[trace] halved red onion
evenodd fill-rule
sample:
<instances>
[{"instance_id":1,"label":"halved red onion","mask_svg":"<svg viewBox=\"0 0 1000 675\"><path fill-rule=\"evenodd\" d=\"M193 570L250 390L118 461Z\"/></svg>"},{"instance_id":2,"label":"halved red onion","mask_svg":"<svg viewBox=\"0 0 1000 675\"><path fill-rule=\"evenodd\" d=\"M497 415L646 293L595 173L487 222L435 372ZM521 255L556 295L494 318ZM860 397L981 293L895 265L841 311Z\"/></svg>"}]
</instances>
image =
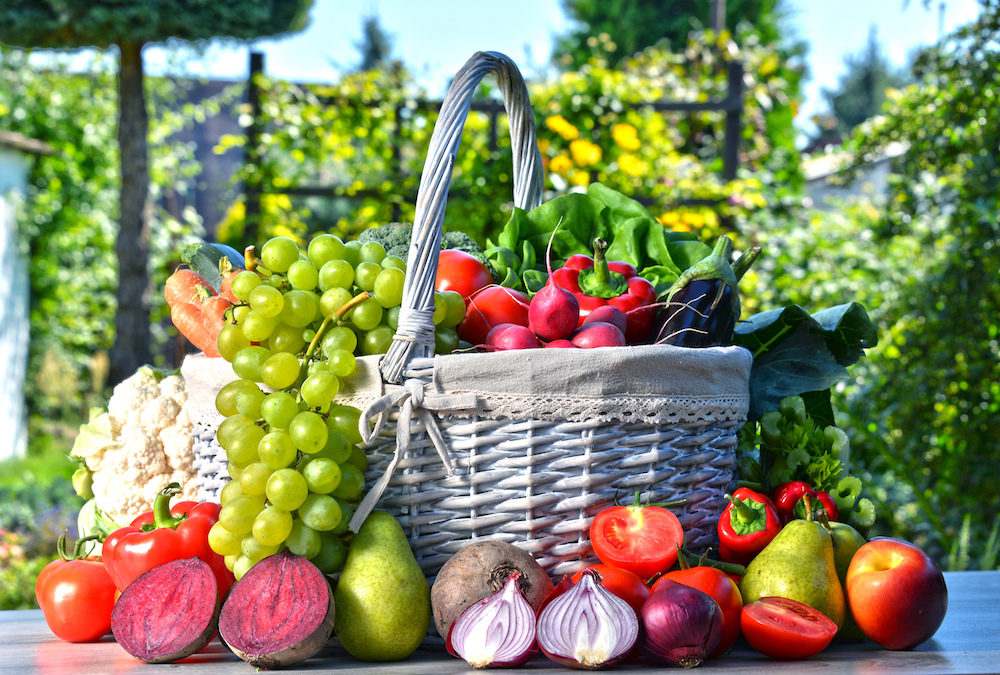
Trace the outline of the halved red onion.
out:
<instances>
[{"instance_id":1,"label":"halved red onion","mask_svg":"<svg viewBox=\"0 0 1000 675\"><path fill-rule=\"evenodd\" d=\"M639 632L639 622L636 614L629 604L609 591L601 583L597 571L587 569L577 583L547 604L539 616L537 630L538 646L546 656L560 664L575 668L596 669L610 666L625 658L636 644Z\"/></svg>"},{"instance_id":2,"label":"halved red onion","mask_svg":"<svg viewBox=\"0 0 1000 675\"><path fill-rule=\"evenodd\" d=\"M475 668L517 666L526 662L535 651L536 614L530 604L519 589L517 581L520 574L515 570L510 575L501 590L468 607L453 624L448 637L447 646L449 652L464 659Z\"/></svg>"}]
</instances>

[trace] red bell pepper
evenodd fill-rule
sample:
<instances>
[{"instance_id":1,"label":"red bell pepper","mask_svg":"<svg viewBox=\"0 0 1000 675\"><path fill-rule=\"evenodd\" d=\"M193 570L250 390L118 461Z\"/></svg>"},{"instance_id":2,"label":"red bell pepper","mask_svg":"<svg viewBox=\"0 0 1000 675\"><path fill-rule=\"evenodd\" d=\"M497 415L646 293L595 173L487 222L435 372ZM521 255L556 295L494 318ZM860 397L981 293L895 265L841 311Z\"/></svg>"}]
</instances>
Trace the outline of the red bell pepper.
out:
<instances>
[{"instance_id":1,"label":"red bell pepper","mask_svg":"<svg viewBox=\"0 0 1000 675\"><path fill-rule=\"evenodd\" d=\"M804 481L797 480L785 482L779 485L773 490L771 496L782 524L787 524L791 519L804 517L804 508L802 504L803 496L808 495L814 499L818 500L826 511L829 520L836 520L839 514L835 501L826 491L818 491Z\"/></svg>"},{"instance_id":2,"label":"red bell pepper","mask_svg":"<svg viewBox=\"0 0 1000 675\"><path fill-rule=\"evenodd\" d=\"M778 533L782 527L773 503L767 496L746 488L739 488L731 495L725 495L730 502L720 517L718 527L720 557L723 561L743 565L747 565Z\"/></svg>"},{"instance_id":3,"label":"red bell pepper","mask_svg":"<svg viewBox=\"0 0 1000 675\"><path fill-rule=\"evenodd\" d=\"M574 294L579 302L580 312L580 323L593 310L603 305L612 305L625 313L627 318L626 341L630 344L644 343L648 341L656 313L655 308L641 309L656 303L656 292L652 283L639 275L635 267L625 261L607 261L604 255L609 243L599 238L594 241L594 258L583 254L576 254L567 259L563 266L552 273L554 283Z\"/></svg>"},{"instance_id":4,"label":"red bell pepper","mask_svg":"<svg viewBox=\"0 0 1000 675\"><path fill-rule=\"evenodd\" d=\"M221 598L235 581L233 573L226 567L224 558L209 547L208 532L217 521L221 506L210 502L201 503L186 501L179 502L170 508L169 499L180 492L180 484L171 483L161 491L154 502L153 510L139 516L129 525L113 532L104 540L102 552L106 568L117 588L122 591L141 574L164 563L177 559L197 557L211 566L218 583Z\"/></svg>"}]
</instances>

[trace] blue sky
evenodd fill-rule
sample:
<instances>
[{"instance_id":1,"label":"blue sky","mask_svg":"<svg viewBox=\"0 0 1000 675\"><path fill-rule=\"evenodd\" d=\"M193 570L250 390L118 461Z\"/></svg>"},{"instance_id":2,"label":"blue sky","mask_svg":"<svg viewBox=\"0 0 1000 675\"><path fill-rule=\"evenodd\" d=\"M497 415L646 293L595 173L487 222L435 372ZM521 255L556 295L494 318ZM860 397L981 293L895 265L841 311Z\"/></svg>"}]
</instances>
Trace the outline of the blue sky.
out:
<instances>
[{"instance_id":1,"label":"blue sky","mask_svg":"<svg viewBox=\"0 0 1000 675\"><path fill-rule=\"evenodd\" d=\"M494 50L508 54L529 77L546 63L555 37L570 28L559 0L507 0L503 3L485 3L472 0L315 0L310 27L301 34L257 42L253 48L265 52L267 72L276 77L306 82L328 82L356 63L363 19L376 13L386 31L393 37L394 53L410 66L432 94L442 94L447 81L476 50ZM810 0L791 0L792 26L810 45L809 65L813 77L806 83L800 117L804 124L820 105L822 88L835 88L846 56L863 51L873 27L890 61L901 66L916 47L936 42L942 26L945 33L976 18L980 10L976 0L931 0L931 8L925 9L923 0ZM247 76L249 48L212 46L202 64L193 64L209 77L238 79ZM160 58L154 49L145 56L153 73ZM939 10L944 5L943 22Z\"/></svg>"}]
</instances>

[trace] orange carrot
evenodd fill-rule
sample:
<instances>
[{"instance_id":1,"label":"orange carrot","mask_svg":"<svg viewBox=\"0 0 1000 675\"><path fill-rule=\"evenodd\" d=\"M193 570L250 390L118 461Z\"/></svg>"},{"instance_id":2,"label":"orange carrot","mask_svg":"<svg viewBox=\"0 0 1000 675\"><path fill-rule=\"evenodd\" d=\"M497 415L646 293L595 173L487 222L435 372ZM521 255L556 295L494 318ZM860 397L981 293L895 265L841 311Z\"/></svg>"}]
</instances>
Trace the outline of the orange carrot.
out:
<instances>
[{"instance_id":1,"label":"orange carrot","mask_svg":"<svg viewBox=\"0 0 1000 675\"><path fill-rule=\"evenodd\" d=\"M202 276L193 270L183 268L178 269L167 278L164 289L164 297L170 307L185 303L191 303L199 305L207 298L216 295L214 290Z\"/></svg>"},{"instance_id":2,"label":"orange carrot","mask_svg":"<svg viewBox=\"0 0 1000 675\"><path fill-rule=\"evenodd\" d=\"M171 307L171 320L181 333L197 348L204 352L206 356L215 357L220 356L216 343L217 334L213 337L203 324L202 310L200 306L192 303L181 303Z\"/></svg>"}]
</instances>

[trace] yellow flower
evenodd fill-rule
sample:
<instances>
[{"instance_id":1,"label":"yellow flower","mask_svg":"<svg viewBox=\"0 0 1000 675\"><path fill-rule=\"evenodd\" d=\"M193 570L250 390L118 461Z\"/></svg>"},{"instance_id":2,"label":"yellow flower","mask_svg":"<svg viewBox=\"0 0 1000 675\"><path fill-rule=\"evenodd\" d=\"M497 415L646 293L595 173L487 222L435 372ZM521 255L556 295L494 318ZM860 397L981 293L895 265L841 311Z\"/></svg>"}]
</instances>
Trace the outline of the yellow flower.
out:
<instances>
[{"instance_id":1,"label":"yellow flower","mask_svg":"<svg viewBox=\"0 0 1000 675\"><path fill-rule=\"evenodd\" d=\"M697 228L703 226L705 222L705 218L701 214L693 212L685 212L682 216L682 222L691 229Z\"/></svg>"},{"instance_id":2,"label":"yellow flower","mask_svg":"<svg viewBox=\"0 0 1000 675\"><path fill-rule=\"evenodd\" d=\"M590 141L583 139L577 139L570 142L570 152L574 162L579 166L588 166L596 164L602 159L602 151L600 147Z\"/></svg>"},{"instance_id":3,"label":"yellow flower","mask_svg":"<svg viewBox=\"0 0 1000 675\"><path fill-rule=\"evenodd\" d=\"M631 151L638 150L641 144L637 136L637 131L635 127L626 123L612 125L612 136L615 143L624 150Z\"/></svg>"},{"instance_id":4,"label":"yellow flower","mask_svg":"<svg viewBox=\"0 0 1000 675\"><path fill-rule=\"evenodd\" d=\"M577 128L570 123L561 115L548 116L545 121L546 127L561 136L564 140L571 141L579 137L579 132Z\"/></svg>"},{"instance_id":5,"label":"yellow flower","mask_svg":"<svg viewBox=\"0 0 1000 675\"><path fill-rule=\"evenodd\" d=\"M575 170L570 177L570 182L575 185L585 187L590 184L590 177L588 172L583 170Z\"/></svg>"},{"instance_id":6,"label":"yellow flower","mask_svg":"<svg viewBox=\"0 0 1000 675\"><path fill-rule=\"evenodd\" d=\"M562 175L566 175L569 170L573 168L573 162L569 157L563 154L559 154L551 159L549 165L549 171Z\"/></svg>"},{"instance_id":7,"label":"yellow flower","mask_svg":"<svg viewBox=\"0 0 1000 675\"><path fill-rule=\"evenodd\" d=\"M551 145L551 141L548 139L539 138L537 142L538 143L538 147L540 154L544 155Z\"/></svg>"},{"instance_id":8,"label":"yellow flower","mask_svg":"<svg viewBox=\"0 0 1000 675\"><path fill-rule=\"evenodd\" d=\"M677 212L672 211L662 214L658 219L658 221L665 226L669 227L673 227L677 225L680 221L680 216Z\"/></svg>"},{"instance_id":9,"label":"yellow flower","mask_svg":"<svg viewBox=\"0 0 1000 675\"><path fill-rule=\"evenodd\" d=\"M645 163L634 155L627 153L622 155L618 159L618 166L625 174L633 177L642 176L645 172Z\"/></svg>"}]
</instances>

